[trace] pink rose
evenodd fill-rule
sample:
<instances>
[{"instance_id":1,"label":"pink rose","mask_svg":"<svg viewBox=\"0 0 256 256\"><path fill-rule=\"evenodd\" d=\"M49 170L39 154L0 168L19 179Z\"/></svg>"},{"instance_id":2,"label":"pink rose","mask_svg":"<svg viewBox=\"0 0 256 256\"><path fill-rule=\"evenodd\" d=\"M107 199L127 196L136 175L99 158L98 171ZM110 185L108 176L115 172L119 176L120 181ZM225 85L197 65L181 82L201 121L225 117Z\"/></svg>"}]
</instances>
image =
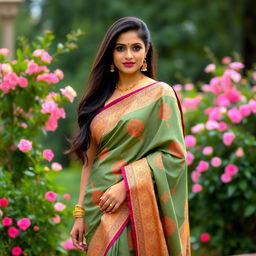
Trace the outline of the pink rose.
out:
<instances>
[{"instance_id":1,"label":"pink rose","mask_svg":"<svg viewBox=\"0 0 256 256\"><path fill-rule=\"evenodd\" d=\"M5 56L9 54L9 50L6 48L0 48L0 55L1 55Z\"/></svg>"},{"instance_id":2,"label":"pink rose","mask_svg":"<svg viewBox=\"0 0 256 256\"><path fill-rule=\"evenodd\" d=\"M60 216L56 214L55 216L50 219L56 224L59 224L61 221L61 217Z\"/></svg>"},{"instance_id":3,"label":"pink rose","mask_svg":"<svg viewBox=\"0 0 256 256\"><path fill-rule=\"evenodd\" d=\"M22 250L19 246L15 246L17 247L12 248L12 256L17 256L21 255L23 251Z\"/></svg>"},{"instance_id":4,"label":"pink rose","mask_svg":"<svg viewBox=\"0 0 256 256\"><path fill-rule=\"evenodd\" d=\"M250 106L251 110L255 115L256 113L256 101L252 99L251 99L248 104Z\"/></svg>"},{"instance_id":5,"label":"pink rose","mask_svg":"<svg viewBox=\"0 0 256 256\"><path fill-rule=\"evenodd\" d=\"M67 193L63 195L63 198L66 200L70 200L71 199L71 195Z\"/></svg>"},{"instance_id":6,"label":"pink rose","mask_svg":"<svg viewBox=\"0 0 256 256\"><path fill-rule=\"evenodd\" d=\"M17 84L18 84L19 79L17 75L14 73L10 73L5 76L4 77L4 81L8 83L10 87L10 88L14 90L15 89Z\"/></svg>"},{"instance_id":7,"label":"pink rose","mask_svg":"<svg viewBox=\"0 0 256 256\"><path fill-rule=\"evenodd\" d=\"M64 74L62 70L58 69L57 68L54 72L54 73L61 81L64 77Z\"/></svg>"},{"instance_id":8,"label":"pink rose","mask_svg":"<svg viewBox=\"0 0 256 256\"><path fill-rule=\"evenodd\" d=\"M204 172L204 171L208 170L209 166L209 163L203 160L200 160L200 161L196 168L196 171L200 172Z\"/></svg>"},{"instance_id":9,"label":"pink rose","mask_svg":"<svg viewBox=\"0 0 256 256\"><path fill-rule=\"evenodd\" d=\"M53 162L51 165L51 169L54 171L58 171L62 170L62 165L56 162Z\"/></svg>"},{"instance_id":10,"label":"pink rose","mask_svg":"<svg viewBox=\"0 0 256 256\"><path fill-rule=\"evenodd\" d=\"M256 85L254 85L253 87L252 85L252 89L255 93L256 91Z\"/></svg>"},{"instance_id":11,"label":"pink rose","mask_svg":"<svg viewBox=\"0 0 256 256\"><path fill-rule=\"evenodd\" d=\"M210 85L206 84L205 84L201 86L201 90L205 92L210 92L211 90L211 89Z\"/></svg>"},{"instance_id":12,"label":"pink rose","mask_svg":"<svg viewBox=\"0 0 256 256\"><path fill-rule=\"evenodd\" d=\"M11 238L15 238L19 233L19 230L18 229L14 227L10 227L8 230L8 234Z\"/></svg>"},{"instance_id":13,"label":"pink rose","mask_svg":"<svg viewBox=\"0 0 256 256\"><path fill-rule=\"evenodd\" d=\"M232 179L233 178L229 175L225 173L221 175L221 181L224 183L229 183Z\"/></svg>"},{"instance_id":14,"label":"pink rose","mask_svg":"<svg viewBox=\"0 0 256 256\"><path fill-rule=\"evenodd\" d=\"M243 148L239 147L236 151L236 153L235 153L237 157L243 157L244 155L244 153Z\"/></svg>"},{"instance_id":15,"label":"pink rose","mask_svg":"<svg viewBox=\"0 0 256 256\"><path fill-rule=\"evenodd\" d=\"M24 87L23 88L28 86L28 82L26 78L22 77L19 77L18 79L18 83L20 87Z\"/></svg>"},{"instance_id":16,"label":"pink rose","mask_svg":"<svg viewBox=\"0 0 256 256\"><path fill-rule=\"evenodd\" d=\"M240 82L241 78L241 74L232 69L229 69L225 71L224 74L224 75L228 75L234 82Z\"/></svg>"},{"instance_id":17,"label":"pink rose","mask_svg":"<svg viewBox=\"0 0 256 256\"><path fill-rule=\"evenodd\" d=\"M31 222L29 218L23 218L19 220L18 219L17 225L21 230L25 230L28 229L28 228L31 224Z\"/></svg>"},{"instance_id":18,"label":"pink rose","mask_svg":"<svg viewBox=\"0 0 256 256\"><path fill-rule=\"evenodd\" d=\"M2 207L6 207L9 203L7 199L5 198L1 198L0 201L0 206Z\"/></svg>"},{"instance_id":19,"label":"pink rose","mask_svg":"<svg viewBox=\"0 0 256 256\"><path fill-rule=\"evenodd\" d=\"M208 115L209 115L209 120L214 120L216 121L221 120L222 116L222 112L220 108L212 108Z\"/></svg>"},{"instance_id":20,"label":"pink rose","mask_svg":"<svg viewBox=\"0 0 256 256\"><path fill-rule=\"evenodd\" d=\"M47 73L43 74L37 76L37 81L40 82L45 82L49 84L53 84L51 83L55 84L59 82L59 79L55 74L51 73Z\"/></svg>"},{"instance_id":21,"label":"pink rose","mask_svg":"<svg viewBox=\"0 0 256 256\"><path fill-rule=\"evenodd\" d=\"M206 147L205 146L202 152L204 155L211 155L213 151L213 147L209 146Z\"/></svg>"},{"instance_id":22,"label":"pink rose","mask_svg":"<svg viewBox=\"0 0 256 256\"><path fill-rule=\"evenodd\" d=\"M2 82L4 83L0 83L0 88L4 93L5 94L6 94L10 91L11 87L9 83L7 82Z\"/></svg>"},{"instance_id":23,"label":"pink rose","mask_svg":"<svg viewBox=\"0 0 256 256\"><path fill-rule=\"evenodd\" d=\"M218 129L219 125L218 122L217 122L213 120L208 120L205 125L205 126L207 130L211 130Z\"/></svg>"},{"instance_id":24,"label":"pink rose","mask_svg":"<svg viewBox=\"0 0 256 256\"><path fill-rule=\"evenodd\" d=\"M226 166L224 171L227 175L231 176L235 175L238 171L238 167L236 165L230 164Z\"/></svg>"},{"instance_id":25,"label":"pink rose","mask_svg":"<svg viewBox=\"0 0 256 256\"><path fill-rule=\"evenodd\" d=\"M216 99L214 100L215 104L221 107L228 107L231 103L229 99L227 97L225 93L218 95Z\"/></svg>"},{"instance_id":26,"label":"pink rose","mask_svg":"<svg viewBox=\"0 0 256 256\"><path fill-rule=\"evenodd\" d=\"M202 233L200 237L200 241L204 243L208 242L208 240L209 242L211 238L210 234L206 233Z\"/></svg>"},{"instance_id":27,"label":"pink rose","mask_svg":"<svg viewBox=\"0 0 256 256\"><path fill-rule=\"evenodd\" d=\"M45 125L45 130L50 131L55 131L57 128L57 119L55 118L51 115L48 119L48 120Z\"/></svg>"},{"instance_id":28,"label":"pink rose","mask_svg":"<svg viewBox=\"0 0 256 256\"><path fill-rule=\"evenodd\" d=\"M210 84L211 92L214 94L219 94L221 92L221 88L220 85L221 81L220 77L215 77L210 80Z\"/></svg>"},{"instance_id":29,"label":"pink rose","mask_svg":"<svg viewBox=\"0 0 256 256\"><path fill-rule=\"evenodd\" d=\"M71 86L67 86L63 89L60 89L61 93L65 96L71 101L69 102L73 102L74 98L75 97L77 96L76 92L74 90Z\"/></svg>"},{"instance_id":30,"label":"pink rose","mask_svg":"<svg viewBox=\"0 0 256 256\"><path fill-rule=\"evenodd\" d=\"M234 88L225 93L226 96L228 100L232 103L236 103L242 99L242 96L239 91L236 90L238 89L234 89Z\"/></svg>"},{"instance_id":31,"label":"pink rose","mask_svg":"<svg viewBox=\"0 0 256 256\"><path fill-rule=\"evenodd\" d=\"M194 184L192 187L192 191L195 193L201 192L202 190L202 186L199 184Z\"/></svg>"},{"instance_id":32,"label":"pink rose","mask_svg":"<svg viewBox=\"0 0 256 256\"><path fill-rule=\"evenodd\" d=\"M219 122L219 125L218 130L220 131L224 131L228 129L228 125L224 122Z\"/></svg>"},{"instance_id":33,"label":"pink rose","mask_svg":"<svg viewBox=\"0 0 256 256\"><path fill-rule=\"evenodd\" d=\"M227 114L230 119L233 123L240 123L243 118L243 117L238 109L234 107L235 108L230 109Z\"/></svg>"},{"instance_id":34,"label":"pink rose","mask_svg":"<svg viewBox=\"0 0 256 256\"><path fill-rule=\"evenodd\" d=\"M211 160L211 165L215 167L219 167L221 165L222 161L219 157L213 157Z\"/></svg>"},{"instance_id":35,"label":"pink rose","mask_svg":"<svg viewBox=\"0 0 256 256\"><path fill-rule=\"evenodd\" d=\"M196 109L201 102L201 97L198 96L194 98L184 98L183 100L183 104L181 105L185 106L183 107L189 110L193 110Z\"/></svg>"},{"instance_id":36,"label":"pink rose","mask_svg":"<svg viewBox=\"0 0 256 256\"><path fill-rule=\"evenodd\" d=\"M57 196L57 194L51 191L47 191L49 192L46 192L45 197L48 201L52 202L56 200Z\"/></svg>"},{"instance_id":37,"label":"pink rose","mask_svg":"<svg viewBox=\"0 0 256 256\"><path fill-rule=\"evenodd\" d=\"M176 92L178 92L182 90L182 85L180 84L176 84L172 86Z\"/></svg>"},{"instance_id":38,"label":"pink rose","mask_svg":"<svg viewBox=\"0 0 256 256\"><path fill-rule=\"evenodd\" d=\"M48 52L43 49L37 49L33 52L33 56L34 56L42 60L42 61L48 63L46 64L50 64L52 60L52 58L49 54Z\"/></svg>"},{"instance_id":39,"label":"pink rose","mask_svg":"<svg viewBox=\"0 0 256 256\"><path fill-rule=\"evenodd\" d=\"M40 229L36 224L33 228L34 231L38 231Z\"/></svg>"},{"instance_id":40,"label":"pink rose","mask_svg":"<svg viewBox=\"0 0 256 256\"><path fill-rule=\"evenodd\" d=\"M2 224L4 226L8 226L12 225L12 221L13 222L11 218L7 217L5 217L4 219L3 217Z\"/></svg>"},{"instance_id":41,"label":"pink rose","mask_svg":"<svg viewBox=\"0 0 256 256\"><path fill-rule=\"evenodd\" d=\"M198 124L192 127L191 130L192 133L199 133L205 129L205 125L201 123L199 124Z\"/></svg>"},{"instance_id":42,"label":"pink rose","mask_svg":"<svg viewBox=\"0 0 256 256\"><path fill-rule=\"evenodd\" d=\"M246 104L242 105L239 107L239 110L242 116L245 117L250 115L251 114L251 110L250 105Z\"/></svg>"},{"instance_id":43,"label":"pink rose","mask_svg":"<svg viewBox=\"0 0 256 256\"><path fill-rule=\"evenodd\" d=\"M216 70L216 65L214 64L210 64L206 66L204 70L206 73L209 73Z\"/></svg>"},{"instance_id":44,"label":"pink rose","mask_svg":"<svg viewBox=\"0 0 256 256\"><path fill-rule=\"evenodd\" d=\"M187 151L187 164L190 165L193 163L194 157L194 156L191 152Z\"/></svg>"},{"instance_id":45,"label":"pink rose","mask_svg":"<svg viewBox=\"0 0 256 256\"><path fill-rule=\"evenodd\" d=\"M27 151L31 150L32 146L32 142L28 140L22 139L21 139L18 145L19 150L23 152L27 152Z\"/></svg>"},{"instance_id":46,"label":"pink rose","mask_svg":"<svg viewBox=\"0 0 256 256\"><path fill-rule=\"evenodd\" d=\"M192 83L188 83L184 85L184 89L187 91L189 91L193 90L194 86Z\"/></svg>"},{"instance_id":47,"label":"pink rose","mask_svg":"<svg viewBox=\"0 0 256 256\"><path fill-rule=\"evenodd\" d=\"M223 134L222 138L223 144L227 145L225 146L230 146L235 138L235 134L231 132L227 132Z\"/></svg>"},{"instance_id":48,"label":"pink rose","mask_svg":"<svg viewBox=\"0 0 256 256\"><path fill-rule=\"evenodd\" d=\"M198 171L193 171L191 174L191 178L194 183L198 182L201 176L201 173L197 172Z\"/></svg>"},{"instance_id":49,"label":"pink rose","mask_svg":"<svg viewBox=\"0 0 256 256\"><path fill-rule=\"evenodd\" d=\"M41 114L42 113L49 113L53 112L57 107L58 109L58 105L52 100L48 100L42 104Z\"/></svg>"},{"instance_id":50,"label":"pink rose","mask_svg":"<svg viewBox=\"0 0 256 256\"><path fill-rule=\"evenodd\" d=\"M45 149L43 152L43 158L50 162L54 158L54 154L51 149Z\"/></svg>"},{"instance_id":51,"label":"pink rose","mask_svg":"<svg viewBox=\"0 0 256 256\"><path fill-rule=\"evenodd\" d=\"M231 58L229 57L226 57L222 58L222 63L225 64L229 64L231 62Z\"/></svg>"},{"instance_id":52,"label":"pink rose","mask_svg":"<svg viewBox=\"0 0 256 256\"><path fill-rule=\"evenodd\" d=\"M253 72L253 76L252 74L254 80L256 80L256 72Z\"/></svg>"},{"instance_id":53,"label":"pink rose","mask_svg":"<svg viewBox=\"0 0 256 256\"><path fill-rule=\"evenodd\" d=\"M54 204L54 208L55 210L60 212L64 210L66 207L66 205L60 202L58 202Z\"/></svg>"},{"instance_id":54,"label":"pink rose","mask_svg":"<svg viewBox=\"0 0 256 256\"><path fill-rule=\"evenodd\" d=\"M233 62L229 64L229 67L233 69L243 69L244 68L244 64L240 62Z\"/></svg>"},{"instance_id":55,"label":"pink rose","mask_svg":"<svg viewBox=\"0 0 256 256\"><path fill-rule=\"evenodd\" d=\"M37 73L39 73L40 72L38 64L37 64L32 60L28 62L28 64L27 68L25 72L26 74L31 75Z\"/></svg>"},{"instance_id":56,"label":"pink rose","mask_svg":"<svg viewBox=\"0 0 256 256\"><path fill-rule=\"evenodd\" d=\"M65 110L62 108L55 108L51 113L52 118L53 118L57 120L60 118L63 118L63 120L66 116Z\"/></svg>"},{"instance_id":57,"label":"pink rose","mask_svg":"<svg viewBox=\"0 0 256 256\"><path fill-rule=\"evenodd\" d=\"M72 240L70 238L69 240L61 242L61 244L65 250L71 250L76 249L73 244Z\"/></svg>"},{"instance_id":58,"label":"pink rose","mask_svg":"<svg viewBox=\"0 0 256 256\"><path fill-rule=\"evenodd\" d=\"M196 138L192 135L189 135L185 136L185 143L187 148L194 147L196 144Z\"/></svg>"}]
</instances>

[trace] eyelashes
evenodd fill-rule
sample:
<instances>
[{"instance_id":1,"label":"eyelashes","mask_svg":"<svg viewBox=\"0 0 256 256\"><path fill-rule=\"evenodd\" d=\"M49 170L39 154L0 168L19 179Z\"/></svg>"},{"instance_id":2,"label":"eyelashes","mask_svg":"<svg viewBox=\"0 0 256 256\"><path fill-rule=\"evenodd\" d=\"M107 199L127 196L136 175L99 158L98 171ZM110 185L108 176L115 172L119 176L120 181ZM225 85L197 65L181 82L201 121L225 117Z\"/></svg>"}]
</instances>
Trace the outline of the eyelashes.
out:
<instances>
[{"instance_id":1,"label":"eyelashes","mask_svg":"<svg viewBox=\"0 0 256 256\"><path fill-rule=\"evenodd\" d=\"M116 49L116 51L121 52L126 50L126 47L124 46L118 46L114 49ZM137 52L141 50L143 48L141 46L137 45L133 47L132 46L133 51Z\"/></svg>"}]
</instances>

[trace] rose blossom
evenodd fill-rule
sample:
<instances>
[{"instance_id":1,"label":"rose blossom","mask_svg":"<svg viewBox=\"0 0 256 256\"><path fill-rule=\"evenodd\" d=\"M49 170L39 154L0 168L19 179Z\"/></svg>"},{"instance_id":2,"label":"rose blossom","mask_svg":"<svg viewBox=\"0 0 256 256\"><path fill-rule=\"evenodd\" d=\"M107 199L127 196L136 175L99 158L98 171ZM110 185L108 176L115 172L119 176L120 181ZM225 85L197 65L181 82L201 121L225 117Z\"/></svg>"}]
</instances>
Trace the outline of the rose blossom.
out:
<instances>
[{"instance_id":1,"label":"rose blossom","mask_svg":"<svg viewBox=\"0 0 256 256\"><path fill-rule=\"evenodd\" d=\"M256 80L256 72L253 72L253 76L252 74L254 80Z\"/></svg>"},{"instance_id":2,"label":"rose blossom","mask_svg":"<svg viewBox=\"0 0 256 256\"><path fill-rule=\"evenodd\" d=\"M33 228L34 231L38 231L40 229L36 224Z\"/></svg>"},{"instance_id":3,"label":"rose blossom","mask_svg":"<svg viewBox=\"0 0 256 256\"><path fill-rule=\"evenodd\" d=\"M49 161L49 162L52 161L53 157L54 159L54 154L51 149L45 149L43 152L43 158Z\"/></svg>"},{"instance_id":4,"label":"rose blossom","mask_svg":"<svg viewBox=\"0 0 256 256\"><path fill-rule=\"evenodd\" d=\"M56 224L59 224L61 221L61 217L60 216L56 214L55 216L50 219Z\"/></svg>"},{"instance_id":5,"label":"rose blossom","mask_svg":"<svg viewBox=\"0 0 256 256\"><path fill-rule=\"evenodd\" d=\"M237 108L233 107L235 108L230 109L227 114L228 114L228 116L233 123L240 123L243 118L240 112Z\"/></svg>"},{"instance_id":6,"label":"rose blossom","mask_svg":"<svg viewBox=\"0 0 256 256\"><path fill-rule=\"evenodd\" d=\"M48 63L46 64L50 64L52 60L52 58L49 54L48 52L43 49L37 49L33 52L33 56L34 56L42 60L42 61Z\"/></svg>"},{"instance_id":7,"label":"rose blossom","mask_svg":"<svg viewBox=\"0 0 256 256\"><path fill-rule=\"evenodd\" d=\"M18 229L14 227L10 227L8 230L8 234L11 238L15 238L19 233L19 230Z\"/></svg>"},{"instance_id":8,"label":"rose blossom","mask_svg":"<svg viewBox=\"0 0 256 256\"><path fill-rule=\"evenodd\" d=\"M4 219L3 217L2 224L4 226L8 226L12 225L12 221L13 222L11 218L7 217L5 217Z\"/></svg>"},{"instance_id":9,"label":"rose blossom","mask_svg":"<svg viewBox=\"0 0 256 256\"><path fill-rule=\"evenodd\" d=\"M51 115L45 125L45 129L48 131L55 131L57 128L57 119L55 118Z\"/></svg>"},{"instance_id":10,"label":"rose blossom","mask_svg":"<svg viewBox=\"0 0 256 256\"><path fill-rule=\"evenodd\" d=\"M51 83L55 84L59 82L59 79L55 74L51 73L46 73L44 74L38 75L36 80L39 82L45 82L49 84L51 84Z\"/></svg>"},{"instance_id":11,"label":"rose blossom","mask_svg":"<svg viewBox=\"0 0 256 256\"><path fill-rule=\"evenodd\" d=\"M211 89L210 85L206 84L205 84L201 86L202 91L206 92L210 92L211 90Z\"/></svg>"},{"instance_id":12,"label":"rose blossom","mask_svg":"<svg viewBox=\"0 0 256 256\"><path fill-rule=\"evenodd\" d=\"M9 54L9 50L6 48L0 48L0 55L1 55L5 56Z\"/></svg>"},{"instance_id":13,"label":"rose blossom","mask_svg":"<svg viewBox=\"0 0 256 256\"><path fill-rule=\"evenodd\" d=\"M54 73L61 81L64 77L64 74L62 70L58 69L57 68L54 72Z\"/></svg>"},{"instance_id":14,"label":"rose blossom","mask_svg":"<svg viewBox=\"0 0 256 256\"><path fill-rule=\"evenodd\" d=\"M205 126L203 123L200 123L196 125L191 128L191 132L194 133L198 133L204 130Z\"/></svg>"},{"instance_id":15,"label":"rose blossom","mask_svg":"<svg viewBox=\"0 0 256 256\"><path fill-rule=\"evenodd\" d=\"M205 126L207 130L211 130L218 129L219 125L218 122L217 122L213 120L208 120L205 125Z\"/></svg>"},{"instance_id":16,"label":"rose blossom","mask_svg":"<svg viewBox=\"0 0 256 256\"><path fill-rule=\"evenodd\" d=\"M223 144L227 145L225 146L230 146L235 138L235 134L231 132L228 132L224 133L222 138Z\"/></svg>"},{"instance_id":17,"label":"rose blossom","mask_svg":"<svg viewBox=\"0 0 256 256\"><path fill-rule=\"evenodd\" d=\"M12 256L17 256L21 255L23 251L22 251L21 247L17 246L13 248L12 249Z\"/></svg>"},{"instance_id":18,"label":"rose blossom","mask_svg":"<svg viewBox=\"0 0 256 256\"><path fill-rule=\"evenodd\" d=\"M196 171L194 171L191 173L191 177L192 181L196 183L197 181L198 183L200 176L201 178L201 173Z\"/></svg>"},{"instance_id":19,"label":"rose blossom","mask_svg":"<svg viewBox=\"0 0 256 256\"><path fill-rule=\"evenodd\" d=\"M244 153L243 148L239 147L236 151L235 153L237 157L243 157L244 155Z\"/></svg>"},{"instance_id":20,"label":"rose blossom","mask_svg":"<svg viewBox=\"0 0 256 256\"><path fill-rule=\"evenodd\" d=\"M233 62L229 64L229 67L233 69L243 69L244 68L244 64L240 62Z\"/></svg>"},{"instance_id":21,"label":"rose blossom","mask_svg":"<svg viewBox=\"0 0 256 256\"><path fill-rule=\"evenodd\" d=\"M25 230L29 228L28 227L32 224L31 223L29 218L23 218L17 221L17 225L21 230Z\"/></svg>"},{"instance_id":22,"label":"rose blossom","mask_svg":"<svg viewBox=\"0 0 256 256\"><path fill-rule=\"evenodd\" d=\"M219 95L215 98L214 102L216 102L214 103L221 107L228 107L231 103L229 99L228 99L226 94L224 93Z\"/></svg>"},{"instance_id":23,"label":"rose blossom","mask_svg":"<svg viewBox=\"0 0 256 256\"><path fill-rule=\"evenodd\" d=\"M25 152L29 151L32 147L32 142L28 140L22 139L21 139L18 145L19 150L23 152Z\"/></svg>"},{"instance_id":24,"label":"rose blossom","mask_svg":"<svg viewBox=\"0 0 256 256\"><path fill-rule=\"evenodd\" d=\"M226 174L230 176L231 176L235 175L238 171L238 167L236 165L230 164L226 166L224 171L225 173Z\"/></svg>"},{"instance_id":25,"label":"rose blossom","mask_svg":"<svg viewBox=\"0 0 256 256\"><path fill-rule=\"evenodd\" d=\"M225 64L229 64L231 62L231 58L227 56L227 57L222 58L222 63Z\"/></svg>"},{"instance_id":26,"label":"rose blossom","mask_svg":"<svg viewBox=\"0 0 256 256\"><path fill-rule=\"evenodd\" d=\"M60 212L64 210L66 207L66 205L60 202L58 202L54 204L54 208L55 210Z\"/></svg>"},{"instance_id":27,"label":"rose blossom","mask_svg":"<svg viewBox=\"0 0 256 256\"><path fill-rule=\"evenodd\" d=\"M189 135L185 136L185 143L187 148L194 147L196 144L196 138L192 135Z\"/></svg>"},{"instance_id":28,"label":"rose blossom","mask_svg":"<svg viewBox=\"0 0 256 256\"><path fill-rule=\"evenodd\" d=\"M250 115L251 114L251 110L250 105L246 104L242 105L239 107L239 110L242 116L245 117Z\"/></svg>"},{"instance_id":29,"label":"rose blossom","mask_svg":"<svg viewBox=\"0 0 256 256\"><path fill-rule=\"evenodd\" d=\"M188 83L184 85L184 89L187 91L189 91L193 90L194 86L192 83Z\"/></svg>"},{"instance_id":30,"label":"rose blossom","mask_svg":"<svg viewBox=\"0 0 256 256\"><path fill-rule=\"evenodd\" d=\"M221 165L222 161L219 157L213 157L211 160L211 165L215 167L219 167Z\"/></svg>"},{"instance_id":31,"label":"rose blossom","mask_svg":"<svg viewBox=\"0 0 256 256\"><path fill-rule=\"evenodd\" d=\"M70 238L69 240L61 242L61 244L65 250L71 250L76 249L73 244L72 240Z\"/></svg>"},{"instance_id":32,"label":"rose blossom","mask_svg":"<svg viewBox=\"0 0 256 256\"><path fill-rule=\"evenodd\" d=\"M202 172L206 171L209 167L209 163L203 160L200 160L200 161L196 168L196 171L201 172Z\"/></svg>"},{"instance_id":33,"label":"rose blossom","mask_svg":"<svg viewBox=\"0 0 256 256\"><path fill-rule=\"evenodd\" d=\"M206 66L204 70L206 73L211 73L209 72L215 71L216 67L216 65L214 64L210 64Z\"/></svg>"},{"instance_id":34,"label":"rose blossom","mask_svg":"<svg viewBox=\"0 0 256 256\"><path fill-rule=\"evenodd\" d=\"M229 183L232 179L233 178L229 175L225 173L221 175L221 181L224 183Z\"/></svg>"},{"instance_id":35,"label":"rose blossom","mask_svg":"<svg viewBox=\"0 0 256 256\"><path fill-rule=\"evenodd\" d=\"M190 165L193 163L194 157L194 156L191 152L187 151L187 164Z\"/></svg>"},{"instance_id":36,"label":"rose blossom","mask_svg":"<svg viewBox=\"0 0 256 256\"><path fill-rule=\"evenodd\" d=\"M228 129L228 125L224 122L219 122L218 130L220 131L224 131Z\"/></svg>"},{"instance_id":37,"label":"rose blossom","mask_svg":"<svg viewBox=\"0 0 256 256\"><path fill-rule=\"evenodd\" d=\"M18 81L19 86L24 88L28 86L28 82L26 78L22 77L20 77L19 76Z\"/></svg>"},{"instance_id":38,"label":"rose blossom","mask_svg":"<svg viewBox=\"0 0 256 256\"><path fill-rule=\"evenodd\" d=\"M248 104L249 104L250 107L252 112L255 114L256 114L256 101L252 99L251 99Z\"/></svg>"},{"instance_id":39,"label":"rose blossom","mask_svg":"<svg viewBox=\"0 0 256 256\"><path fill-rule=\"evenodd\" d=\"M9 203L7 199L5 198L0 198L0 206L2 207L6 207Z\"/></svg>"},{"instance_id":40,"label":"rose blossom","mask_svg":"<svg viewBox=\"0 0 256 256\"><path fill-rule=\"evenodd\" d=\"M213 147L209 146L206 147L205 146L202 152L204 155L211 155L213 151Z\"/></svg>"},{"instance_id":41,"label":"rose blossom","mask_svg":"<svg viewBox=\"0 0 256 256\"><path fill-rule=\"evenodd\" d=\"M180 84L176 84L172 86L176 92L178 92L182 90L182 85Z\"/></svg>"},{"instance_id":42,"label":"rose blossom","mask_svg":"<svg viewBox=\"0 0 256 256\"><path fill-rule=\"evenodd\" d=\"M56 200L57 196L57 194L51 191L47 191L49 192L46 192L45 197L48 201L52 202Z\"/></svg>"},{"instance_id":43,"label":"rose blossom","mask_svg":"<svg viewBox=\"0 0 256 256\"><path fill-rule=\"evenodd\" d=\"M71 195L68 193L67 193L63 195L63 198L66 200L70 200L71 199Z\"/></svg>"},{"instance_id":44,"label":"rose blossom","mask_svg":"<svg viewBox=\"0 0 256 256\"><path fill-rule=\"evenodd\" d=\"M197 193L201 191L202 191L202 186L199 184L194 184L192 187L192 191L195 193Z\"/></svg>"},{"instance_id":45,"label":"rose blossom","mask_svg":"<svg viewBox=\"0 0 256 256\"><path fill-rule=\"evenodd\" d=\"M74 90L71 86L67 86L63 89L61 88L60 90L63 95L67 97L70 101L71 102L73 102L74 98L75 97L77 96L76 92Z\"/></svg>"},{"instance_id":46,"label":"rose blossom","mask_svg":"<svg viewBox=\"0 0 256 256\"><path fill-rule=\"evenodd\" d=\"M206 233L202 233L200 237L200 241L204 243L208 242L210 239L211 238L210 234Z\"/></svg>"},{"instance_id":47,"label":"rose blossom","mask_svg":"<svg viewBox=\"0 0 256 256\"><path fill-rule=\"evenodd\" d=\"M58 171L62 170L62 165L56 162L53 162L51 165L51 169L54 171Z\"/></svg>"}]
</instances>

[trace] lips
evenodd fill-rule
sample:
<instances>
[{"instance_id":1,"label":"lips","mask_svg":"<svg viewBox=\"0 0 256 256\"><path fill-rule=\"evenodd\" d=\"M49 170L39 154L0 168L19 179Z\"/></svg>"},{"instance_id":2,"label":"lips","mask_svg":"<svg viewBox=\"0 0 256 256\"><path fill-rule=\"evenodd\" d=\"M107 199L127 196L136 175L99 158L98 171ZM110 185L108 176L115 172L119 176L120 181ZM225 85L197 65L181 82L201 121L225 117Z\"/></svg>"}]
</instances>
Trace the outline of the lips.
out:
<instances>
[{"instance_id":1,"label":"lips","mask_svg":"<svg viewBox=\"0 0 256 256\"><path fill-rule=\"evenodd\" d=\"M136 63L132 62L125 62L122 64L126 67L131 67Z\"/></svg>"}]
</instances>

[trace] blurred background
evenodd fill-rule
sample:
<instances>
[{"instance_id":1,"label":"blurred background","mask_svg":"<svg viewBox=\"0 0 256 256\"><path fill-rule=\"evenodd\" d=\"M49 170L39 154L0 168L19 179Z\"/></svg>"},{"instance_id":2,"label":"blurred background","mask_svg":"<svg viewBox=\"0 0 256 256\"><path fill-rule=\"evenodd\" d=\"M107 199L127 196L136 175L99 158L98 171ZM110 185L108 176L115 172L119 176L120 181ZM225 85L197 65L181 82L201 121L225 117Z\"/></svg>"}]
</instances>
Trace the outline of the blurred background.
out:
<instances>
[{"instance_id":1,"label":"blurred background","mask_svg":"<svg viewBox=\"0 0 256 256\"><path fill-rule=\"evenodd\" d=\"M79 41L79 48L71 53L59 57L58 67L64 71L65 77L60 83L60 88L70 84L76 91L78 95L73 104L69 104L66 109L67 117L59 120L59 128L54 132L49 132L47 138L42 137L42 144L55 151L55 160L63 165L64 169L56 181L71 194L70 207L76 204L78 198L81 164L73 158L66 157L63 153L68 147L66 138L77 128L76 117L76 107L86 87L86 83L93 59L108 27L116 20L124 16L137 16L146 22L151 32L152 40L158 55L158 79L171 84L187 83L198 81L204 83L210 76L204 72L204 67L215 59L220 59L226 56L235 56L245 64L245 69L251 69L256 58L256 35L255 31L256 21L256 1L248 0L182 0L143 0L139 1L135 0L99 0L95 1L83 0L63 0L59 1L43 0L25 0L20 6L18 14L15 20L15 38L24 36L31 40L40 35L45 30L52 30L56 37L56 42L64 41L66 34L75 29L81 29L85 34ZM3 23L1 19L0 27L3 31Z\"/></svg>"}]
</instances>

